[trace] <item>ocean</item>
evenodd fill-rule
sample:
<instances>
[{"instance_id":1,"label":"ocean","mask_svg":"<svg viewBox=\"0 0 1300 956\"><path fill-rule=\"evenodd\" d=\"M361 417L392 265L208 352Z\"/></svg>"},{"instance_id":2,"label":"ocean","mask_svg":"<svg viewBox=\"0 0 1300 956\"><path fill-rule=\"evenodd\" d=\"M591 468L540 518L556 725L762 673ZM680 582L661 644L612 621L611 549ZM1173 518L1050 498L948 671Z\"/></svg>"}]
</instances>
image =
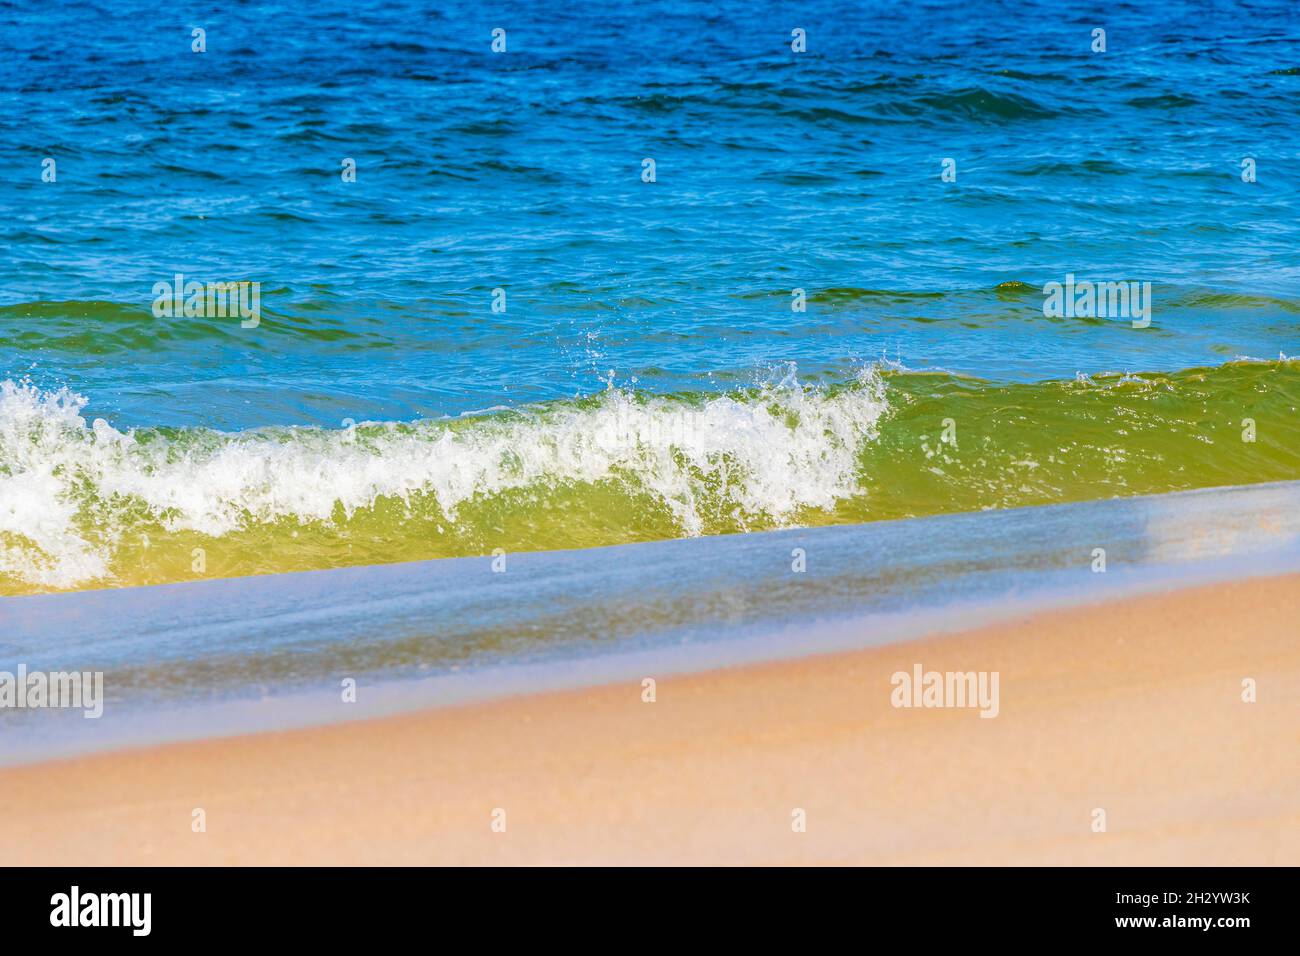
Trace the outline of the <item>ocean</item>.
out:
<instances>
[{"instance_id":1,"label":"ocean","mask_svg":"<svg viewBox=\"0 0 1300 956\"><path fill-rule=\"evenodd\" d=\"M1300 366L1294 359L1300 316L1300 9L1290 2L1085 5L1058 3L548 4L258 3L190 12L127 0L0 9L0 458L0 595L111 588L473 556L489 557L1018 508L1300 479ZM157 287L258 282L257 315L217 309L201 295L189 316ZM1049 307L1051 283L1072 289L1067 309ZM1094 299L1072 295L1087 282L1112 284Z\"/></svg>"}]
</instances>

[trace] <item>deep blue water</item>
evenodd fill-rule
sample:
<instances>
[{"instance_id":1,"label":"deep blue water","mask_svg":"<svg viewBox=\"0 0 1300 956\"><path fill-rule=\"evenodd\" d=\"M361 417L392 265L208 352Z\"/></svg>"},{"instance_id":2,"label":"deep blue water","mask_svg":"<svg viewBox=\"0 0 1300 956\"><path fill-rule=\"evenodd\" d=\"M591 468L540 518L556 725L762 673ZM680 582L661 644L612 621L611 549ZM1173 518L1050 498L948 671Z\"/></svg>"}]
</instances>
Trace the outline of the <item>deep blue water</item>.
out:
<instances>
[{"instance_id":1,"label":"deep blue water","mask_svg":"<svg viewBox=\"0 0 1300 956\"><path fill-rule=\"evenodd\" d=\"M1300 298L1300 5L1282 3L663 3L415 4L396 2L165 4L26 4L0 9L0 378L75 389L115 425L252 425L404 419L594 392L611 380L651 391L730 389L794 361L801 377L840 379L874 357L1011 381L1072 377L1076 372L1166 370L1294 351ZM1153 327L1044 318L1042 284L1067 275L1154 283ZM154 318L151 287L179 272L202 281L260 280L263 323ZM207 52L191 53L191 28L206 29ZM791 29L806 29L807 52L791 52ZM791 312L793 287L808 292L807 312ZM1093 27L1106 29L1106 53L1091 52ZM356 183L339 178L344 157L357 160ZM1257 182L1241 181L1242 158L1257 161ZM491 52L493 28L506 29L507 52ZM43 158L56 159L57 182L41 181ZM505 314L490 310L496 287L507 290ZM641 182L645 157L655 159L657 182ZM957 161L957 182L940 179L946 157Z\"/></svg>"}]
</instances>

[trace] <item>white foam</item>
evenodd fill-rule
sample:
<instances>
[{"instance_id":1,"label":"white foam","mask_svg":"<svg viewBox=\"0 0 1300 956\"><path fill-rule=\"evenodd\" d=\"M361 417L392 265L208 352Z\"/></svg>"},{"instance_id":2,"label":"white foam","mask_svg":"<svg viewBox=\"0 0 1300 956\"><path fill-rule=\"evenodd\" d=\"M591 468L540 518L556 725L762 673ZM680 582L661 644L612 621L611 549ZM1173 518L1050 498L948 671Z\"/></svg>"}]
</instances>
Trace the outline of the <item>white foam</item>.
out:
<instances>
[{"instance_id":1,"label":"white foam","mask_svg":"<svg viewBox=\"0 0 1300 956\"><path fill-rule=\"evenodd\" d=\"M882 379L872 367L846 388L831 390L801 385L794 377L746 394L686 398L644 395L613 388L589 400L536 406L474 419L364 424L336 431L305 427L258 429L237 433L191 430L172 440L153 430L121 432L99 419L88 426L81 414L87 399L66 390L42 392L27 383L0 384L0 571L38 586L69 587L107 575L124 513L144 509L166 529L221 536L252 524L287 519L328 522L381 499L431 495L449 518L470 498L537 486L614 481L650 495L669 511L683 535L701 534L711 518L725 518L743 529L756 520L787 524L801 507L827 508L858 490L858 454L887 408Z\"/></svg>"}]
</instances>

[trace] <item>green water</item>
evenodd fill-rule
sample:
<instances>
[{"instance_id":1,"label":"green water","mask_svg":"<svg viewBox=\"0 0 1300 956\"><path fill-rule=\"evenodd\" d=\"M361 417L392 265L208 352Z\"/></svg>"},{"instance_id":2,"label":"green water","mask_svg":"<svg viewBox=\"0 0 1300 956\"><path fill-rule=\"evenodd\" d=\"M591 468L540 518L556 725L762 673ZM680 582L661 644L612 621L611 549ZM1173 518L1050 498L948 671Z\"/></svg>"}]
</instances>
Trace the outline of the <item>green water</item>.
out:
<instances>
[{"instance_id":1,"label":"green water","mask_svg":"<svg viewBox=\"0 0 1300 956\"><path fill-rule=\"evenodd\" d=\"M456 556L591 546L786 527L849 523L1300 478L1300 362L1235 362L1165 374L1113 375L1031 383L993 383L948 374L867 368L851 381L809 386L794 380L737 392L658 395L614 389L586 398L437 421L362 424L339 430L282 426L230 433L198 428L116 430L103 421L85 421L79 396L7 385L0 399L0 475L23 478L0 523L0 593L130 585Z\"/></svg>"}]
</instances>

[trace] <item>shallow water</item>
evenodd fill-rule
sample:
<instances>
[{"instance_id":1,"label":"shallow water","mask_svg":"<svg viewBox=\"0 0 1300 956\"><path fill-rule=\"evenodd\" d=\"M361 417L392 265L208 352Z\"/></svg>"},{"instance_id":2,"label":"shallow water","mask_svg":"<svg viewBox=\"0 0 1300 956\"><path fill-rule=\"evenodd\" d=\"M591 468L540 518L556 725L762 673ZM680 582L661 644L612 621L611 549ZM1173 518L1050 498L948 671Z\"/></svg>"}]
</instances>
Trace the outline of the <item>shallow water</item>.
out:
<instances>
[{"instance_id":1,"label":"shallow water","mask_svg":"<svg viewBox=\"0 0 1300 956\"><path fill-rule=\"evenodd\" d=\"M499 570L485 557L10 598L1 607L0 671L103 671L103 719L87 720L76 710L0 710L0 763L131 743L344 720L495 696L620 681L635 689L642 677L900 641L944 630L961 630L1039 609L1106 600L1155 590L1300 569L1300 482L863 524L514 555ZM342 703L343 680L355 681L355 702Z\"/></svg>"},{"instance_id":2,"label":"shallow water","mask_svg":"<svg viewBox=\"0 0 1300 956\"><path fill-rule=\"evenodd\" d=\"M78 3L0 12L0 162L11 172L0 191L0 505L0 594L142 583L891 518L1299 478L1295 345L1300 303L1300 194L1296 104L1300 99L1300 16L1291 2L1229 7L1165 3L1092 15L1066 3L864 5L814 1L782 15L744 3L504 5L322 2L287 10L256 3L190 23L131 0L110 8ZM178 274L201 281L260 281L260 320L254 329L231 317L154 317L154 285ZM1068 277L1151 283L1151 318L1045 316L1044 286ZM207 53L191 53L191 27L206 28ZM507 30L507 52L490 52L493 27ZM1107 29L1107 52L1091 52L1093 28ZM790 51L793 28L807 30L807 52ZM42 182L42 158L56 160L57 181ZM340 180L343 159L356 160L356 182ZM1257 162L1257 182L1242 182L1245 157ZM656 182L642 182L643 159L655 159ZM956 182L941 179L944 158L956 160Z\"/></svg>"}]
</instances>

